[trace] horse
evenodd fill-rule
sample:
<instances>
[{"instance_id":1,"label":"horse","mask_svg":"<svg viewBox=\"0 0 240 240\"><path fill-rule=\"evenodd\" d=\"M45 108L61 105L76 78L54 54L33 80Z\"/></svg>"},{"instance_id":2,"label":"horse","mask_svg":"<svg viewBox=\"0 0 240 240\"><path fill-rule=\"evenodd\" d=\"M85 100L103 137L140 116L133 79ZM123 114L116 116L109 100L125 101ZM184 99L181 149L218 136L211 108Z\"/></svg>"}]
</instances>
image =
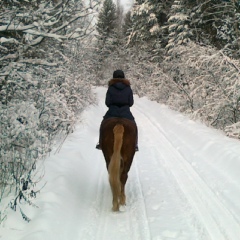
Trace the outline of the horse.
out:
<instances>
[{"instance_id":1,"label":"horse","mask_svg":"<svg viewBox=\"0 0 240 240\"><path fill-rule=\"evenodd\" d=\"M137 137L137 127L135 122L128 119L115 117L103 120L100 130L101 134L100 144L105 160L109 176L109 181L111 188L113 198L112 203L113 207L112 208L113 211L119 211L120 205L126 205L125 186L128 177L128 173L130 169L135 153L135 149Z\"/></svg>"}]
</instances>

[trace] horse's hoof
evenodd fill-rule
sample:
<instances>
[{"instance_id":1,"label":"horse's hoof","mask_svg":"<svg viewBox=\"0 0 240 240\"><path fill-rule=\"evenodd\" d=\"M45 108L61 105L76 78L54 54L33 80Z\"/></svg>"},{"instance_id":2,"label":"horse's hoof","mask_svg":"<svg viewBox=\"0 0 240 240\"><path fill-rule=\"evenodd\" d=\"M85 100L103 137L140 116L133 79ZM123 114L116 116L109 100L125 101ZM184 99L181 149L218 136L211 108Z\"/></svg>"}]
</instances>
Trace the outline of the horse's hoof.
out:
<instances>
[{"instance_id":1,"label":"horse's hoof","mask_svg":"<svg viewBox=\"0 0 240 240\"><path fill-rule=\"evenodd\" d=\"M113 206L112 209L113 212L118 212L119 210L119 206Z\"/></svg>"}]
</instances>

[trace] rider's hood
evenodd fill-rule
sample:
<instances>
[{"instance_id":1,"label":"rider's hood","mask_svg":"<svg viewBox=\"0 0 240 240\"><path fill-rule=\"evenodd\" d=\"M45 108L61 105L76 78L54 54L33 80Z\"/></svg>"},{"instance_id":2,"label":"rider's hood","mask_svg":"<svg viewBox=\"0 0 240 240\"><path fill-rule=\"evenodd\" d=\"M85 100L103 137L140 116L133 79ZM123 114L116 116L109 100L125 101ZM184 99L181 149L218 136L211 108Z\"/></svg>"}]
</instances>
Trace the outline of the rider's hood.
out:
<instances>
[{"instance_id":1,"label":"rider's hood","mask_svg":"<svg viewBox=\"0 0 240 240\"><path fill-rule=\"evenodd\" d=\"M120 78L113 78L115 79L111 79L108 84L109 86L113 86L118 89L123 89L128 86L130 86L130 81L126 79Z\"/></svg>"}]
</instances>

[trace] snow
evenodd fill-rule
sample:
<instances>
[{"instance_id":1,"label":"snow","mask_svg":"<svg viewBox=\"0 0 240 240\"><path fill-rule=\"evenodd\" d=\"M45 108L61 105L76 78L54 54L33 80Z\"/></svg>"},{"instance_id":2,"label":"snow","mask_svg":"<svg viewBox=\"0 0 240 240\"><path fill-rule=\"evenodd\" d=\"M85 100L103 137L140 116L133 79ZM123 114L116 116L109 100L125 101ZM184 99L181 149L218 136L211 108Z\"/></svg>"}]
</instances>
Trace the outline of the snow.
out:
<instances>
[{"instance_id":1,"label":"snow","mask_svg":"<svg viewBox=\"0 0 240 240\"><path fill-rule=\"evenodd\" d=\"M136 153L126 187L127 205L118 213L111 212L111 194L104 159L101 151L94 149L98 139L98 129L103 116L107 109L104 104L106 88L99 87L94 89L98 98L98 105L93 105L86 109L82 116L83 120L77 125L75 130L65 141L60 151L54 151L38 169L42 169L44 176L39 185L45 185L33 203L39 207L21 206L32 221L28 223L22 220L20 214L10 211L8 217L0 231L0 240L7 240L123 240L240 240L240 142L226 137L219 131L207 127L200 123L193 121L179 113L171 110L166 106L149 100L135 96L135 103L132 110L139 128L139 147L140 151Z\"/></svg>"},{"instance_id":2,"label":"snow","mask_svg":"<svg viewBox=\"0 0 240 240\"><path fill-rule=\"evenodd\" d=\"M134 3L134 1L132 0L120 0L121 3L123 7L125 12L128 12L132 7ZM117 3L117 1L114 2Z\"/></svg>"}]
</instances>

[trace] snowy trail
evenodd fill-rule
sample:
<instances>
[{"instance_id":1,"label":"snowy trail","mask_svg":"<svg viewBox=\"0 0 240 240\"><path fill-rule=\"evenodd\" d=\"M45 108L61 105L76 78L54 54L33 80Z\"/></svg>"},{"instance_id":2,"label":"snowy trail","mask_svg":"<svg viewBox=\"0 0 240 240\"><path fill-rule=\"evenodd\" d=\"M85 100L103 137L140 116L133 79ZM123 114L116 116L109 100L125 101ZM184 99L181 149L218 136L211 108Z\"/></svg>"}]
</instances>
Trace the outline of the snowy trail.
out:
<instances>
[{"instance_id":1,"label":"snowy trail","mask_svg":"<svg viewBox=\"0 0 240 240\"><path fill-rule=\"evenodd\" d=\"M197 216L206 229L207 233L210 235L211 239L225 240L230 239L238 239L240 236L240 223L237 219L237 216L228 209L222 202L221 198L219 198L217 194L213 192L199 175L189 163L185 159L174 147L171 142L171 139L168 139L167 135L164 131L161 126L154 118L148 118L147 116L145 122L148 122L148 125L152 125L151 128L156 130L150 135L157 134L162 136L158 138L160 146L165 146L162 150L158 151L159 155L170 156L170 159L165 160L165 165L172 173L178 185L182 191L186 198L189 204L194 210L194 212ZM142 114L141 119L143 119L145 114ZM138 112L142 112L139 108Z\"/></svg>"},{"instance_id":2,"label":"snowy trail","mask_svg":"<svg viewBox=\"0 0 240 240\"><path fill-rule=\"evenodd\" d=\"M121 213L112 213L111 208L111 192L104 160L101 152L93 148L98 140L98 128L106 109L104 102L106 88L95 88L100 104L87 108L83 115L84 119L77 127L75 132L68 137L59 153L51 155L45 162L45 179L48 183L36 200L39 209L34 209L29 213L32 220L28 225L14 214L10 214L4 228L0 228L0 240L7 240L122 240L240 240L240 142L226 137L221 133L190 120L179 113L169 110L166 106L135 96L135 104L132 110L139 128L139 146L140 150L135 156L126 187L127 206L121 209Z\"/></svg>"}]
</instances>

